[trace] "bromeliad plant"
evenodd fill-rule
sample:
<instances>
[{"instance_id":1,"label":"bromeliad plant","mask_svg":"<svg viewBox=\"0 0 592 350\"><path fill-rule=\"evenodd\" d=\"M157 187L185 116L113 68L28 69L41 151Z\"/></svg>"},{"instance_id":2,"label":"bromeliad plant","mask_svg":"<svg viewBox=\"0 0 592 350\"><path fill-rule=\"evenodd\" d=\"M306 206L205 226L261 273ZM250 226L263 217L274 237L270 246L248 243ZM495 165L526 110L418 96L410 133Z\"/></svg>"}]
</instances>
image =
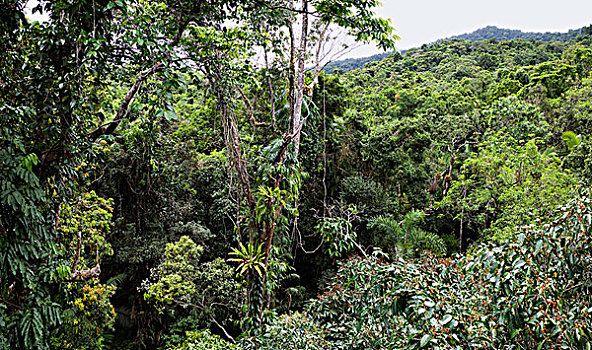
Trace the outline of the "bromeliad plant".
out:
<instances>
[{"instance_id":1,"label":"bromeliad plant","mask_svg":"<svg viewBox=\"0 0 592 350\"><path fill-rule=\"evenodd\" d=\"M246 300L242 322L242 328L247 331L258 328L272 303L275 293L290 269L284 261L287 256L285 246L286 239L285 234L289 225L289 218L298 216L298 208L299 192L303 178L308 175L301 171L291 152L288 153L288 159L284 162L269 166L269 160L277 157L281 144L277 143L266 148L263 152L257 179L263 183L254 194L255 206L246 213L245 217L254 213L254 217L247 220L248 244L239 243L239 248L232 248L230 261L238 264L236 271L246 286ZM254 235L254 228L259 233ZM239 235L242 228L238 227Z\"/></svg>"},{"instance_id":2,"label":"bromeliad plant","mask_svg":"<svg viewBox=\"0 0 592 350\"><path fill-rule=\"evenodd\" d=\"M263 250L263 244L256 246L250 243L246 246L239 242L239 248L232 248L230 255L234 257L229 259L227 261L238 263L236 270L239 275L244 276L251 276L255 272L261 278L263 278L263 274L265 270L265 267L263 263L264 257L262 250Z\"/></svg>"}]
</instances>

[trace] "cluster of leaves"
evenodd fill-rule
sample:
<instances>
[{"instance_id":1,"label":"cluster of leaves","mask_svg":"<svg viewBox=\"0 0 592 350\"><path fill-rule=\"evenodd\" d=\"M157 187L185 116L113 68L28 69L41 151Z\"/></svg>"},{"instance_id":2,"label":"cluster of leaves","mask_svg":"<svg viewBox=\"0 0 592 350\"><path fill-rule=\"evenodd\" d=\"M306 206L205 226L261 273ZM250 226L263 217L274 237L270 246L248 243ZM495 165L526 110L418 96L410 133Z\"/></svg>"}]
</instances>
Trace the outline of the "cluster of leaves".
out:
<instances>
[{"instance_id":1,"label":"cluster of leaves","mask_svg":"<svg viewBox=\"0 0 592 350\"><path fill-rule=\"evenodd\" d=\"M313 318L304 313L294 312L294 313L282 315L266 326L264 331L256 338L248 338L244 339L241 345L245 350L256 349L260 349L279 350L283 349L292 350L312 350L321 349L325 350L334 349L331 343L324 338L328 332L321 326L314 322Z\"/></svg>"},{"instance_id":2,"label":"cluster of leaves","mask_svg":"<svg viewBox=\"0 0 592 350\"><path fill-rule=\"evenodd\" d=\"M112 246L107 240L112 223L113 200L99 197L95 192L81 193L76 200L61 205L57 225L57 231L59 235L56 241L62 259L61 264L57 266L54 278L64 284L60 294L61 302L67 305L63 312L63 323L61 327L55 330L51 337L50 342L53 348L67 349L72 348L99 349L104 348L114 327L116 314L110 298L115 294L116 286L99 282L100 264L102 259L113 254Z\"/></svg>"},{"instance_id":3,"label":"cluster of leaves","mask_svg":"<svg viewBox=\"0 0 592 350\"><path fill-rule=\"evenodd\" d=\"M464 163L458 180L453 185L448 196L438 203L447 213L456 215L455 219L461 219L469 226L480 226L482 231L490 237L497 239L504 238L513 233L515 228L529 224L536 220L547 220L556 207L566 202L570 197L577 182L575 178L561 168L561 161L550 148L542 152L537 145L536 139L521 142L514 140L511 136L498 133L490 136L490 140L480 145L479 150L469 155Z\"/></svg>"},{"instance_id":4,"label":"cluster of leaves","mask_svg":"<svg viewBox=\"0 0 592 350\"><path fill-rule=\"evenodd\" d=\"M60 209L60 217L58 223L58 230L61 235L59 249L63 250L64 255L73 257L80 260L70 262L79 266L70 266L73 268L83 269L92 267L100 257L112 255L113 251L111 244L107 242L107 238L111 231L113 206L113 199L105 199L100 197L93 191L81 194L77 200L67 204L63 204ZM82 251L78 251L79 246Z\"/></svg>"},{"instance_id":5,"label":"cluster of leaves","mask_svg":"<svg viewBox=\"0 0 592 350\"><path fill-rule=\"evenodd\" d=\"M182 236L179 241L167 244L161 263L151 270L151 277L143 282L142 287L145 299L157 305L159 312L168 312L174 315L185 315L189 313L193 321L192 327L205 328L209 327L213 324L225 331L223 326L232 326L240 311L240 302L242 298L239 283L235 280L233 269L220 258L204 263L199 263L203 248L195 243L187 236Z\"/></svg>"},{"instance_id":6,"label":"cluster of leaves","mask_svg":"<svg viewBox=\"0 0 592 350\"><path fill-rule=\"evenodd\" d=\"M69 307L64 312L64 322L61 329L56 332L51 339L51 347L57 349L104 349L107 344L113 330L115 323L116 313L110 299L115 293L116 286L100 283L96 278L84 283L76 282L67 282L65 288L66 299L70 300Z\"/></svg>"},{"instance_id":7,"label":"cluster of leaves","mask_svg":"<svg viewBox=\"0 0 592 350\"><path fill-rule=\"evenodd\" d=\"M210 330L203 330L201 331L195 331L187 332L185 340L181 343L175 346L169 347L168 350L236 350L240 349L238 346L222 339L219 336L211 334Z\"/></svg>"},{"instance_id":8,"label":"cluster of leaves","mask_svg":"<svg viewBox=\"0 0 592 350\"><path fill-rule=\"evenodd\" d=\"M334 258L338 258L342 257L353 249L357 240L357 235L353 228L353 224L352 223L356 218L358 211L354 204L349 206L340 208L340 215L333 217L327 217L320 220L315 228L315 229L321 237L325 245L326 243L325 249L329 255Z\"/></svg>"}]
</instances>

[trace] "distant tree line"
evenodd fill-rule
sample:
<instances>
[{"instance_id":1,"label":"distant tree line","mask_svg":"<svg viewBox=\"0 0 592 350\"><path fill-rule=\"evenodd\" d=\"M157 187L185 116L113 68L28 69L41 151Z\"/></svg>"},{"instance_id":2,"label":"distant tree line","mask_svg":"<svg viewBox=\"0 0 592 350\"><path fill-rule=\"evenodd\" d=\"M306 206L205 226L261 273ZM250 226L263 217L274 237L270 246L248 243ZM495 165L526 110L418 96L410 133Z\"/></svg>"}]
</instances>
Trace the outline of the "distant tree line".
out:
<instances>
[{"instance_id":1,"label":"distant tree line","mask_svg":"<svg viewBox=\"0 0 592 350\"><path fill-rule=\"evenodd\" d=\"M518 30L499 28L495 26L488 26L476 30L472 32L458 35L438 40L438 42L454 39L468 40L474 42L493 39L498 41L509 40L544 41L545 42L555 41L566 42L574 39L580 35L588 35L592 33L592 24L578 29L572 29L565 33L557 32L547 32L543 33L537 32L525 32ZM349 58L329 63L325 69L325 73L332 73L340 71L347 72L351 70L363 68L365 64L370 62L379 61L394 53L393 51L360 58ZM398 54L404 55L407 50L401 50Z\"/></svg>"}]
</instances>

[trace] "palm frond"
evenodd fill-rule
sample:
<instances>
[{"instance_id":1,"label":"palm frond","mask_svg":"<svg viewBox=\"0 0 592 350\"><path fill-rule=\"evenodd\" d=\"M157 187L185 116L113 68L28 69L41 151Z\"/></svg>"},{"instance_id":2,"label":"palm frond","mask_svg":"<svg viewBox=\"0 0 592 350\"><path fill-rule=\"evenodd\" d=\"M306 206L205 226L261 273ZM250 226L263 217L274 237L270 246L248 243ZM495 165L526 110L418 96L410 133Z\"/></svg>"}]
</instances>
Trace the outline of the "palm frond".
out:
<instances>
[{"instance_id":1,"label":"palm frond","mask_svg":"<svg viewBox=\"0 0 592 350\"><path fill-rule=\"evenodd\" d=\"M129 274L125 273L121 273L119 274L114 276L108 279L106 283L108 285L119 287L125 283L129 278Z\"/></svg>"},{"instance_id":2,"label":"palm frond","mask_svg":"<svg viewBox=\"0 0 592 350\"><path fill-rule=\"evenodd\" d=\"M433 233L421 230L415 230L409 237L409 241L408 243L417 249L423 251L428 250L437 255L437 256L441 256L445 255L447 251L447 247L445 242L442 238L437 235Z\"/></svg>"}]
</instances>

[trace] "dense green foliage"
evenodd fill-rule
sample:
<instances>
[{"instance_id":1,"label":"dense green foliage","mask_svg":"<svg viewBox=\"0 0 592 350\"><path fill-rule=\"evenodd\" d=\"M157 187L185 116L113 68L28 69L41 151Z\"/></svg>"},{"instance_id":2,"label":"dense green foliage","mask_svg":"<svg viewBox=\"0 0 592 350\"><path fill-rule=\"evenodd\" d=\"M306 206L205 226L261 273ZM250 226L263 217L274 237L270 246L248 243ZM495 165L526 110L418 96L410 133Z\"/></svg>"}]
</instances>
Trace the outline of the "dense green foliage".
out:
<instances>
[{"instance_id":1,"label":"dense green foliage","mask_svg":"<svg viewBox=\"0 0 592 350\"><path fill-rule=\"evenodd\" d=\"M372 42L389 51L397 38L389 22L374 15L375 0L106 1L43 1L34 9L49 18L41 23L27 20L24 0L1 3L0 54L0 349L397 349L538 348L589 349L592 342L592 236L592 36L588 27L561 34L530 34L488 27L475 33L368 60L352 60L325 67L326 47L339 48L338 26L359 41Z\"/></svg>"},{"instance_id":2,"label":"dense green foliage","mask_svg":"<svg viewBox=\"0 0 592 350\"><path fill-rule=\"evenodd\" d=\"M354 258L343 262L323 294L308 305L307 316L297 313L279 318L267 328L262 338L262 347L270 349L296 349L302 344L316 344L309 348L330 349L411 349L427 347L437 349L463 349L472 348L497 349L507 346L522 348L549 348L584 349L588 347L592 336L590 332L592 305L590 294L590 258L592 201L589 192L585 192L557 211L550 224L539 223L523 228L511 239L499 245L487 244L476 245L469 254L448 259L436 259L431 256L414 261L396 260L388 262L376 257L366 259Z\"/></svg>"}]
</instances>

